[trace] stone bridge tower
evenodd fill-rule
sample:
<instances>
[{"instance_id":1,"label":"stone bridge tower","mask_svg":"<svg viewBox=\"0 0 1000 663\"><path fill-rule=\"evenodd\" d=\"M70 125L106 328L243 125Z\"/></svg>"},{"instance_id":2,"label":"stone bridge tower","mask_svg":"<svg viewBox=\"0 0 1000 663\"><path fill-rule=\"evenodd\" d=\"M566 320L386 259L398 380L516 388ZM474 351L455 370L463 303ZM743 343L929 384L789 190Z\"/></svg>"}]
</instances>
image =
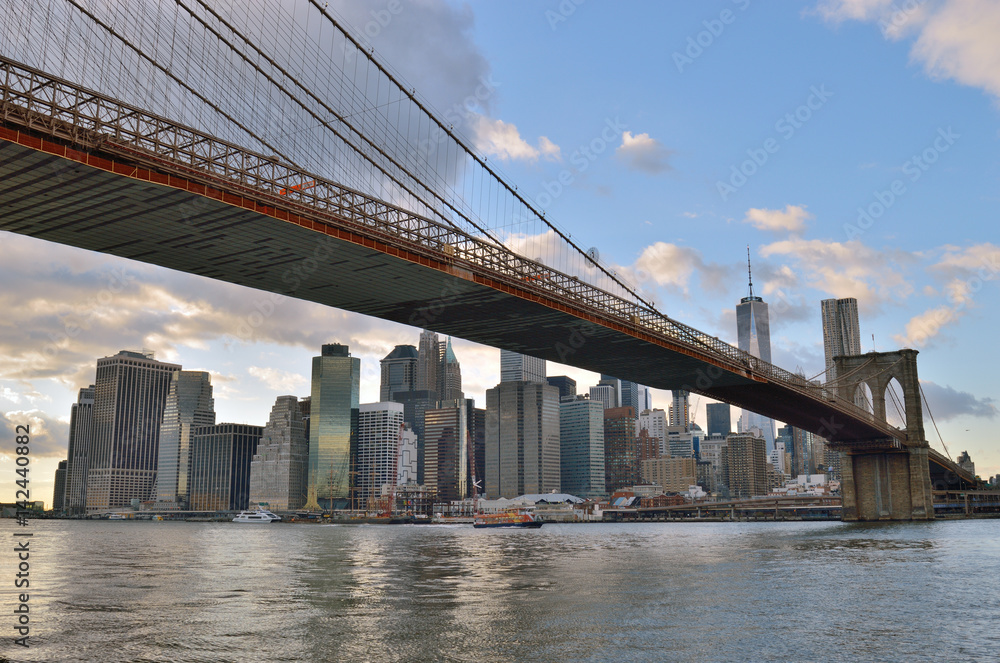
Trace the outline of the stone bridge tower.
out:
<instances>
[{"instance_id":1,"label":"stone bridge tower","mask_svg":"<svg viewBox=\"0 0 1000 663\"><path fill-rule=\"evenodd\" d=\"M843 504L842 517L844 521L905 520L925 520L934 518L928 455L929 446L924 434L921 399L917 370L917 350L905 349L899 351L835 357L838 396L853 402L861 384L867 385L871 392L874 417L885 422L887 390L894 377L903 390L903 408L905 415L905 440L875 439L863 443L837 444L838 440L830 440L842 452L842 486Z\"/></svg>"}]
</instances>

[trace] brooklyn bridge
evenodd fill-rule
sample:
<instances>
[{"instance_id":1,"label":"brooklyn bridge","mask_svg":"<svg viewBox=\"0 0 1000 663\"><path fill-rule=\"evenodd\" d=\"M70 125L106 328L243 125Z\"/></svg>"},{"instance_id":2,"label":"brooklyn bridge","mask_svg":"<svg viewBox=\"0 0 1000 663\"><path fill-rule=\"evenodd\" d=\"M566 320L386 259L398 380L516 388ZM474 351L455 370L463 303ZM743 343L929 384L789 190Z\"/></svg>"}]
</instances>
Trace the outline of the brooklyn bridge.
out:
<instances>
[{"instance_id":1,"label":"brooklyn bridge","mask_svg":"<svg viewBox=\"0 0 1000 663\"><path fill-rule=\"evenodd\" d=\"M685 389L786 422L821 436L842 453L844 520L909 520L934 518L933 490L972 488L976 478L928 445L914 349L837 358L837 382L816 383L773 365L669 317L594 252L584 250L493 169L446 119L438 116L315 1L305 5L309 15L266 32L249 16L202 2L120 3L105 8L70 0L31 4L21 30L8 14L0 66L0 230L127 258L431 330L664 389ZM886 422L886 387L894 377L903 388L904 429ZM862 383L873 393L871 412L855 404L854 395Z\"/></svg>"}]
</instances>

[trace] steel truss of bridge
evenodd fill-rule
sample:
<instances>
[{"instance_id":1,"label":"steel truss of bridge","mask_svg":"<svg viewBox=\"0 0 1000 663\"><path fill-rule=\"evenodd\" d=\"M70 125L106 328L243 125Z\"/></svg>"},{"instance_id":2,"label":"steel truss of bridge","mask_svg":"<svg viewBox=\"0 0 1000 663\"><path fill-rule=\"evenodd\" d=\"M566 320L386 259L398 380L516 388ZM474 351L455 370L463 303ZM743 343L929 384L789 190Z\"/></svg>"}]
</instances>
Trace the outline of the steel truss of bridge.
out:
<instances>
[{"instance_id":1,"label":"steel truss of bridge","mask_svg":"<svg viewBox=\"0 0 1000 663\"><path fill-rule=\"evenodd\" d=\"M0 57L0 177L0 202L5 210L0 229L129 258L420 327L628 379L662 389L683 388L768 415L839 442L903 449L906 434L812 383L649 309L522 257L497 244L428 219L264 156ZM273 312L276 299L262 305Z\"/></svg>"}]
</instances>

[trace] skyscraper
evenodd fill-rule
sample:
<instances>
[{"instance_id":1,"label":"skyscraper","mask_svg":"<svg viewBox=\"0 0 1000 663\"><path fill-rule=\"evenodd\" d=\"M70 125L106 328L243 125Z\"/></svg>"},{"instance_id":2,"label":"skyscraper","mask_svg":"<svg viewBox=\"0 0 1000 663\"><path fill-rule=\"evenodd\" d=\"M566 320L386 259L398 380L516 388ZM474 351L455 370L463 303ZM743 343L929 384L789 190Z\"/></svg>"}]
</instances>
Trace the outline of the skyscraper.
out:
<instances>
[{"instance_id":1,"label":"skyscraper","mask_svg":"<svg viewBox=\"0 0 1000 663\"><path fill-rule=\"evenodd\" d=\"M637 420L634 410L630 407L604 409L605 484L606 490L609 494L626 487L634 486L640 482L640 468L639 447L637 433Z\"/></svg>"},{"instance_id":2,"label":"skyscraper","mask_svg":"<svg viewBox=\"0 0 1000 663\"><path fill-rule=\"evenodd\" d=\"M467 409L464 401L441 401L441 407L428 409L425 414L424 486L429 490L435 491L439 502L461 500L468 495L468 432Z\"/></svg>"},{"instance_id":3,"label":"skyscraper","mask_svg":"<svg viewBox=\"0 0 1000 663\"><path fill-rule=\"evenodd\" d=\"M307 498L309 451L306 423L302 411L302 404L295 396L288 395L277 398L251 461L250 472L249 504L267 503L272 510L291 510L303 508Z\"/></svg>"},{"instance_id":4,"label":"skyscraper","mask_svg":"<svg viewBox=\"0 0 1000 663\"><path fill-rule=\"evenodd\" d=\"M442 402L447 402L464 399L460 365L453 351L450 336L446 342L441 342L439 350L438 384L437 388L438 400Z\"/></svg>"},{"instance_id":5,"label":"skyscraper","mask_svg":"<svg viewBox=\"0 0 1000 663\"><path fill-rule=\"evenodd\" d=\"M63 512L65 509L65 494L68 460L61 460L58 464L54 479L54 483L52 509L57 512Z\"/></svg>"},{"instance_id":6,"label":"skyscraper","mask_svg":"<svg viewBox=\"0 0 1000 663\"><path fill-rule=\"evenodd\" d=\"M752 285L752 274L750 270L750 255L748 246L748 264L749 286L748 296L743 298L737 308L738 348L768 363L772 362L770 345L768 307L761 297L754 295ZM740 432L745 432L754 427L760 428L763 432L768 453L772 450L775 436L774 423L770 418L745 410L741 419L743 427Z\"/></svg>"},{"instance_id":7,"label":"skyscraper","mask_svg":"<svg viewBox=\"0 0 1000 663\"><path fill-rule=\"evenodd\" d=\"M623 407L622 396L622 380L606 374L602 374L597 386L607 386L611 387L612 393L611 403L608 407L616 408Z\"/></svg>"},{"instance_id":8,"label":"skyscraper","mask_svg":"<svg viewBox=\"0 0 1000 663\"><path fill-rule=\"evenodd\" d=\"M192 428L215 425L214 401L210 374L202 371L177 371L172 376L161 426L157 469L155 498L159 508L170 508L185 509L188 504L191 455L192 451Z\"/></svg>"},{"instance_id":9,"label":"skyscraper","mask_svg":"<svg viewBox=\"0 0 1000 663\"><path fill-rule=\"evenodd\" d=\"M686 433L690 428L690 417L689 392L684 390L672 390L672 404L670 412L670 425L679 427Z\"/></svg>"},{"instance_id":10,"label":"skyscraper","mask_svg":"<svg viewBox=\"0 0 1000 663\"><path fill-rule=\"evenodd\" d=\"M398 465L397 455L400 445L400 436L404 427L403 405L395 402L378 402L380 403L361 404L359 408L356 474L354 497L356 508L368 509L372 500L378 499L381 493L381 486L394 483L397 479Z\"/></svg>"},{"instance_id":11,"label":"skyscraper","mask_svg":"<svg viewBox=\"0 0 1000 663\"><path fill-rule=\"evenodd\" d=\"M577 392L577 384L575 380L567 376L549 376L545 379L549 384L558 388L560 393L560 398L575 397Z\"/></svg>"},{"instance_id":12,"label":"skyscraper","mask_svg":"<svg viewBox=\"0 0 1000 663\"><path fill-rule=\"evenodd\" d=\"M602 404L584 397L580 397L573 400L563 399L560 405L560 482L562 491L586 499L597 499L606 495L605 488L604 409Z\"/></svg>"},{"instance_id":13,"label":"skyscraper","mask_svg":"<svg viewBox=\"0 0 1000 663\"><path fill-rule=\"evenodd\" d=\"M592 401L601 403L604 408L608 409L617 407L617 394L614 386L609 384L600 384L589 388L589 396Z\"/></svg>"},{"instance_id":14,"label":"skyscraper","mask_svg":"<svg viewBox=\"0 0 1000 663\"><path fill-rule=\"evenodd\" d=\"M707 427L707 436L713 436L718 435L725 436L732 432L731 413L730 405L727 403L711 403L706 405Z\"/></svg>"},{"instance_id":15,"label":"skyscraper","mask_svg":"<svg viewBox=\"0 0 1000 663\"><path fill-rule=\"evenodd\" d=\"M636 383L626 380L620 380L620 405L624 407L632 407L637 414L644 409L640 400L640 386Z\"/></svg>"},{"instance_id":16,"label":"skyscraper","mask_svg":"<svg viewBox=\"0 0 1000 663\"><path fill-rule=\"evenodd\" d=\"M658 440L660 455L668 458L670 454L667 431L668 426L667 413L660 409L653 409L640 412L638 429L647 431L647 435Z\"/></svg>"},{"instance_id":17,"label":"skyscraper","mask_svg":"<svg viewBox=\"0 0 1000 663\"><path fill-rule=\"evenodd\" d=\"M80 389L77 403L72 405L69 428L68 458L64 508L69 515L81 515L85 513L86 505L86 488L93 434L93 410L95 386L91 386Z\"/></svg>"},{"instance_id":18,"label":"skyscraper","mask_svg":"<svg viewBox=\"0 0 1000 663\"><path fill-rule=\"evenodd\" d=\"M440 343L436 333L425 330L419 335L418 358L416 369L416 390L436 392L433 400L437 400L437 391L439 383L438 372L440 364Z\"/></svg>"},{"instance_id":19,"label":"skyscraper","mask_svg":"<svg viewBox=\"0 0 1000 663\"><path fill-rule=\"evenodd\" d=\"M322 345L321 356L313 358L310 424L308 492L306 508L313 509L346 508L350 496L352 464L356 455L360 378L360 358L351 358L348 346L339 344Z\"/></svg>"},{"instance_id":20,"label":"skyscraper","mask_svg":"<svg viewBox=\"0 0 1000 663\"><path fill-rule=\"evenodd\" d=\"M474 399L465 399L468 433L468 443L470 447L470 455L468 472L469 482L469 494L472 495L474 481L477 485L476 490L478 494L482 494L485 484L485 447L486 425L486 410L482 408L476 408Z\"/></svg>"},{"instance_id":21,"label":"skyscraper","mask_svg":"<svg viewBox=\"0 0 1000 663\"><path fill-rule=\"evenodd\" d=\"M539 382L546 383L546 364L545 360L501 349L500 353L501 373L501 382L516 382L520 381Z\"/></svg>"},{"instance_id":22,"label":"skyscraper","mask_svg":"<svg viewBox=\"0 0 1000 663\"><path fill-rule=\"evenodd\" d=\"M727 484L733 497L752 497L767 494L769 490L766 471L767 457L764 440L751 434L734 434L728 436L724 449L727 472Z\"/></svg>"},{"instance_id":23,"label":"skyscraper","mask_svg":"<svg viewBox=\"0 0 1000 663\"><path fill-rule=\"evenodd\" d=\"M836 378L833 358L837 356L853 356L861 354L858 307L856 298L821 300L821 311L826 371L826 382L833 382Z\"/></svg>"},{"instance_id":24,"label":"skyscraper","mask_svg":"<svg viewBox=\"0 0 1000 663\"><path fill-rule=\"evenodd\" d=\"M250 487L253 457L263 433L263 427L245 424L222 423L221 424L195 427L191 433L191 455L189 500L191 509L198 511L233 511L247 509L250 504ZM268 506L272 509L278 508L277 504Z\"/></svg>"},{"instance_id":25,"label":"skyscraper","mask_svg":"<svg viewBox=\"0 0 1000 663\"><path fill-rule=\"evenodd\" d=\"M486 392L486 447L485 488L487 497L493 499L500 497L510 498L529 493L545 493L560 490L560 434L558 389L543 382L518 381L514 382L502 382Z\"/></svg>"},{"instance_id":26,"label":"skyscraper","mask_svg":"<svg viewBox=\"0 0 1000 663\"><path fill-rule=\"evenodd\" d=\"M156 361L152 353L141 353L122 350L114 356L97 359L93 415L94 432L92 441L86 490L86 509L89 514L130 506L133 499L145 501L151 498L157 467L161 423L173 373L182 369L180 365Z\"/></svg>"},{"instance_id":27,"label":"skyscraper","mask_svg":"<svg viewBox=\"0 0 1000 663\"><path fill-rule=\"evenodd\" d=\"M419 354L417 348L411 345L397 345L381 362L380 401L385 402L393 399L393 394L397 392L411 392L416 390L418 358Z\"/></svg>"}]
</instances>

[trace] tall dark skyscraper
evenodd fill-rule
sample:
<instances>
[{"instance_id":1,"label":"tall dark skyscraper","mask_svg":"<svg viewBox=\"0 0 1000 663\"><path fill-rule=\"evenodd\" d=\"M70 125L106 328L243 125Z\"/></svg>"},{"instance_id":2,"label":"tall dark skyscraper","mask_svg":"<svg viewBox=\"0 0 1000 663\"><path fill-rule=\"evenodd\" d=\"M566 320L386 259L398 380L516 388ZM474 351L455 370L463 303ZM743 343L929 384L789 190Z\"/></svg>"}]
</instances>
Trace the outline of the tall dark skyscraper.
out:
<instances>
[{"instance_id":1,"label":"tall dark skyscraper","mask_svg":"<svg viewBox=\"0 0 1000 663\"><path fill-rule=\"evenodd\" d=\"M560 399L577 395L577 384L575 380L567 376L549 376L545 379L549 384L558 388L560 393Z\"/></svg>"},{"instance_id":2,"label":"tall dark skyscraper","mask_svg":"<svg viewBox=\"0 0 1000 663\"><path fill-rule=\"evenodd\" d=\"M172 376L160 431L155 498L159 508L172 508L183 509L188 505L191 455L192 451L192 430L196 427L210 426L215 424L214 402L210 374L202 371L177 371Z\"/></svg>"},{"instance_id":3,"label":"tall dark skyscraper","mask_svg":"<svg viewBox=\"0 0 1000 663\"><path fill-rule=\"evenodd\" d=\"M435 491L438 501L449 501L462 499L468 495L468 431L467 410L464 400L442 402L440 407L427 410L425 414L425 454L424 483L428 490Z\"/></svg>"},{"instance_id":4,"label":"tall dark skyscraper","mask_svg":"<svg viewBox=\"0 0 1000 663\"><path fill-rule=\"evenodd\" d=\"M242 510L249 508L250 479L252 458L257 448L263 432L263 427L243 424L223 423L215 425L195 427L191 434L191 460L189 501L191 510L206 511Z\"/></svg>"},{"instance_id":5,"label":"tall dark skyscraper","mask_svg":"<svg viewBox=\"0 0 1000 663\"><path fill-rule=\"evenodd\" d=\"M386 357L381 360L381 380L379 400L383 402L393 400L393 394L400 392L411 392L416 390L418 360L419 354L417 348L411 345L397 345Z\"/></svg>"},{"instance_id":6,"label":"tall dark skyscraper","mask_svg":"<svg viewBox=\"0 0 1000 663\"><path fill-rule=\"evenodd\" d=\"M418 356L416 380L416 391L432 391L436 393L439 385L438 372L440 364L440 344L436 333L424 330L419 337Z\"/></svg>"},{"instance_id":7,"label":"tall dark skyscraper","mask_svg":"<svg viewBox=\"0 0 1000 663\"><path fill-rule=\"evenodd\" d=\"M70 417L67 472L64 505L66 512L71 515L83 515L86 509L86 488L93 434L93 410L95 386L91 384L89 387L80 389L77 403L72 405Z\"/></svg>"},{"instance_id":8,"label":"tall dark skyscraper","mask_svg":"<svg viewBox=\"0 0 1000 663\"><path fill-rule=\"evenodd\" d=\"M524 494L546 493L560 490L560 450L559 393L557 388L540 381L519 381L515 382L502 382L486 393L486 416L485 481L486 497L493 499L499 497L512 498Z\"/></svg>"},{"instance_id":9,"label":"tall dark skyscraper","mask_svg":"<svg viewBox=\"0 0 1000 663\"><path fill-rule=\"evenodd\" d=\"M637 414L644 409L644 402L640 402L640 386L636 383L626 380L621 380L620 385L620 394L621 398L620 405L623 407L632 407Z\"/></svg>"},{"instance_id":10,"label":"tall dark skyscraper","mask_svg":"<svg viewBox=\"0 0 1000 663\"><path fill-rule=\"evenodd\" d=\"M771 349L770 345L768 307L761 297L754 295L752 284L752 274L750 270L750 255L748 246L748 265L749 285L748 296L742 298L737 310L738 348L768 363L771 363ZM743 411L741 433L753 427L760 428L763 432L768 454L773 448L775 436L773 419L745 410Z\"/></svg>"},{"instance_id":11,"label":"tall dark skyscraper","mask_svg":"<svg viewBox=\"0 0 1000 663\"><path fill-rule=\"evenodd\" d=\"M482 408L476 408L474 399L464 399L468 429L468 443L471 448L468 473L469 479L469 495L472 495L474 480L478 485L477 492L482 495L485 485L485 447L486 425L486 410Z\"/></svg>"},{"instance_id":12,"label":"tall dark skyscraper","mask_svg":"<svg viewBox=\"0 0 1000 663\"><path fill-rule=\"evenodd\" d=\"M345 508L350 497L352 464L357 450L360 378L360 358L351 357L348 346L339 344L322 345L321 356L312 358L312 386L310 406L310 428L308 494L306 508L311 509Z\"/></svg>"},{"instance_id":13,"label":"tall dark skyscraper","mask_svg":"<svg viewBox=\"0 0 1000 663\"><path fill-rule=\"evenodd\" d=\"M637 433L637 418L634 410L630 407L604 409L605 486L609 494L626 487L633 486L641 482L640 473L639 443Z\"/></svg>"},{"instance_id":14,"label":"tall dark skyscraper","mask_svg":"<svg viewBox=\"0 0 1000 663\"><path fill-rule=\"evenodd\" d=\"M55 475L52 508L56 513L65 511L65 496L66 480L68 461L66 460L59 461Z\"/></svg>"},{"instance_id":15,"label":"tall dark skyscraper","mask_svg":"<svg viewBox=\"0 0 1000 663\"><path fill-rule=\"evenodd\" d=\"M173 373L182 369L180 365L156 361L151 353L121 351L116 355L97 360L93 413L94 433L92 441L86 493L86 509L89 514L130 506L133 499L148 501L152 495L158 458L160 430L165 406Z\"/></svg>"},{"instance_id":16,"label":"tall dark skyscraper","mask_svg":"<svg viewBox=\"0 0 1000 663\"><path fill-rule=\"evenodd\" d=\"M725 436L732 432L731 409L729 403L711 403L706 405L707 423L708 428L707 435L710 436L718 435Z\"/></svg>"}]
</instances>

